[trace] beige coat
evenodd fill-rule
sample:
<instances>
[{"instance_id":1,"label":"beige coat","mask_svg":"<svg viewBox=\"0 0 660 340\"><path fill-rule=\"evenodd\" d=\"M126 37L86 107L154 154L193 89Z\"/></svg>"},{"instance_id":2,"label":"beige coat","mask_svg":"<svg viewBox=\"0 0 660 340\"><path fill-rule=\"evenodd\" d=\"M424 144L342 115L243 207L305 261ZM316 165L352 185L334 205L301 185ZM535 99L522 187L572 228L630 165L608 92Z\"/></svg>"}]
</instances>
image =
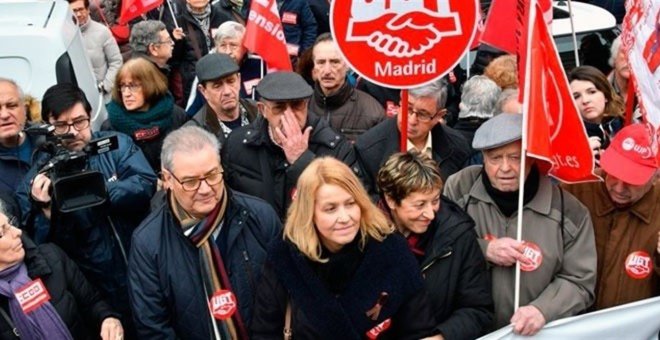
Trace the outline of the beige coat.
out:
<instances>
[{"instance_id":1,"label":"beige coat","mask_svg":"<svg viewBox=\"0 0 660 340\"><path fill-rule=\"evenodd\" d=\"M549 177L541 176L538 191L534 198L524 206L522 240L535 242L540 248L543 256L541 264L535 271L521 272L520 306L533 305L541 311L547 322L577 314L585 310L593 303L596 278L596 252L591 219L588 210L569 193L563 192L564 209L563 217L564 221L563 234L561 225L562 215L561 191L549 181ZM453 175L445 183L444 194L466 210L476 223L476 229L482 249L485 253L488 241L483 238L489 234L498 238L505 237L516 238L517 212L508 218L504 216L486 191L481 178L482 166L471 166ZM495 310L495 325L499 328L508 324L513 313L514 298L515 266L505 267L490 264Z\"/></svg>"}]
</instances>

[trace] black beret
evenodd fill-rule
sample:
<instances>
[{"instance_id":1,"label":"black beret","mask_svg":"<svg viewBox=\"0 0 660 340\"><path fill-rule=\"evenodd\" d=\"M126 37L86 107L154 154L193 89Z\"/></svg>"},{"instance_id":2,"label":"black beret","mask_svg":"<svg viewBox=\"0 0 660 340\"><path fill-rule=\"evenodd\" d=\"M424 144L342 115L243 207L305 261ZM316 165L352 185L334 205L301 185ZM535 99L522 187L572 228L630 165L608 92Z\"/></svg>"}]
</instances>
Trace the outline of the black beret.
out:
<instances>
[{"instance_id":1,"label":"black beret","mask_svg":"<svg viewBox=\"0 0 660 340\"><path fill-rule=\"evenodd\" d=\"M259 83L256 89L261 98L272 101L286 101L303 99L311 97L313 93L313 89L307 83L299 74L292 72L274 72L266 75Z\"/></svg>"},{"instance_id":2,"label":"black beret","mask_svg":"<svg viewBox=\"0 0 660 340\"><path fill-rule=\"evenodd\" d=\"M211 80L219 79L238 72L239 71L239 67L233 59L229 55L222 53L210 53L199 59L196 64L196 74L200 83L202 83Z\"/></svg>"}]
</instances>

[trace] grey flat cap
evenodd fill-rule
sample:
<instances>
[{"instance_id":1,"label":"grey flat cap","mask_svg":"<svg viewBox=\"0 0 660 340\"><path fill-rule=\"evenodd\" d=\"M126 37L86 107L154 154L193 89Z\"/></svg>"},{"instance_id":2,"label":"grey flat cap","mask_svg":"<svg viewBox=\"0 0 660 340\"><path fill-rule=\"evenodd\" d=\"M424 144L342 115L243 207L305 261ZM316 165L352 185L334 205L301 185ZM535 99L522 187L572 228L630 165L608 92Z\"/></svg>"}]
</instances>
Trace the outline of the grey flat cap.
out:
<instances>
[{"instance_id":1,"label":"grey flat cap","mask_svg":"<svg viewBox=\"0 0 660 340\"><path fill-rule=\"evenodd\" d=\"M211 80L219 79L237 72L239 71L239 67L233 59L229 55L222 53L210 53L201 58L196 64L196 74L200 83Z\"/></svg>"},{"instance_id":2,"label":"grey flat cap","mask_svg":"<svg viewBox=\"0 0 660 340\"><path fill-rule=\"evenodd\" d=\"M259 95L266 100L277 101L284 101L304 99L312 96L313 90L301 76L293 72L274 72L266 75L258 84L256 89Z\"/></svg>"},{"instance_id":3,"label":"grey flat cap","mask_svg":"<svg viewBox=\"0 0 660 340\"><path fill-rule=\"evenodd\" d=\"M521 139L522 137L522 114L501 113L489 119L485 122L476 130L472 144L472 147L476 150L486 150L496 148Z\"/></svg>"}]
</instances>

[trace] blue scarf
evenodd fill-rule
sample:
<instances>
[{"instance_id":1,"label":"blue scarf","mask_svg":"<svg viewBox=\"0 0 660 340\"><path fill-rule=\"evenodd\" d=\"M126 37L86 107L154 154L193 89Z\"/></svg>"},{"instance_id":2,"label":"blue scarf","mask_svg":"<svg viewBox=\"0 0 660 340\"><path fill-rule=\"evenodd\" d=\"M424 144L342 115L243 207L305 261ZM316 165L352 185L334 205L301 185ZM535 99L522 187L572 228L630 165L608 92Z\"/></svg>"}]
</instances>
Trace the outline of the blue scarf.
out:
<instances>
[{"instance_id":1,"label":"blue scarf","mask_svg":"<svg viewBox=\"0 0 660 340\"><path fill-rule=\"evenodd\" d=\"M26 315L15 297L14 293L31 281L27 274L27 269L24 263L22 262L0 271L0 295L5 296L8 300L11 319L12 319L21 339L35 340L44 339L73 339L68 329L50 302L46 302L36 309Z\"/></svg>"}]
</instances>

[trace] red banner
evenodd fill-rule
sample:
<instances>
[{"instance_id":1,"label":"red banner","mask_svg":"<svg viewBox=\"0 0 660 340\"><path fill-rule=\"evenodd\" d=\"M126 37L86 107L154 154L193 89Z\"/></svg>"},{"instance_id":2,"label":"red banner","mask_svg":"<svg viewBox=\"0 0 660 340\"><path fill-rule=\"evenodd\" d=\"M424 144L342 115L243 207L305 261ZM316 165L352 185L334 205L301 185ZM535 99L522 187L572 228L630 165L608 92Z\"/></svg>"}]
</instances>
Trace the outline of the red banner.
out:
<instances>
[{"instance_id":1,"label":"red banner","mask_svg":"<svg viewBox=\"0 0 660 340\"><path fill-rule=\"evenodd\" d=\"M547 161L553 164L548 174L562 181L570 183L599 180L594 173L594 160L580 115L572 97L569 85L553 40L549 33L546 25L539 15L534 15L537 19L532 22L529 32L532 34L531 43L526 53L529 70L525 95L529 106L523 110L528 113L527 138L527 152L529 156Z\"/></svg>"},{"instance_id":2,"label":"red banner","mask_svg":"<svg viewBox=\"0 0 660 340\"><path fill-rule=\"evenodd\" d=\"M529 1L497 0L493 0L486 18L485 25L481 38L482 42L511 54L515 54L517 49L517 42L520 37L526 37L515 34L520 28L521 21L526 26L527 21L525 17L520 15L529 7ZM552 21L552 5L550 0L537 0L542 9L544 21L547 25L551 25Z\"/></svg>"},{"instance_id":3,"label":"red banner","mask_svg":"<svg viewBox=\"0 0 660 340\"><path fill-rule=\"evenodd\" d=\"M292 71L291 63L287 49L285 37L276 4L276 0L253 0L251 6L246 25L246 31L243 44L250 52L257 54L263 58L268 66L269 70L280 71Z\"/></svg>"},{"instance_id":4,"label":"red banner","mask_svg":"<svg viewBox=\"0 0 660 340\"><path fill-rule=\"evenodd\" d=\"M121 0L121 8L119 17L117 20L120 25L123 25L145 13L161 5L164 0Z\"/></svg>"}]
</instances>

